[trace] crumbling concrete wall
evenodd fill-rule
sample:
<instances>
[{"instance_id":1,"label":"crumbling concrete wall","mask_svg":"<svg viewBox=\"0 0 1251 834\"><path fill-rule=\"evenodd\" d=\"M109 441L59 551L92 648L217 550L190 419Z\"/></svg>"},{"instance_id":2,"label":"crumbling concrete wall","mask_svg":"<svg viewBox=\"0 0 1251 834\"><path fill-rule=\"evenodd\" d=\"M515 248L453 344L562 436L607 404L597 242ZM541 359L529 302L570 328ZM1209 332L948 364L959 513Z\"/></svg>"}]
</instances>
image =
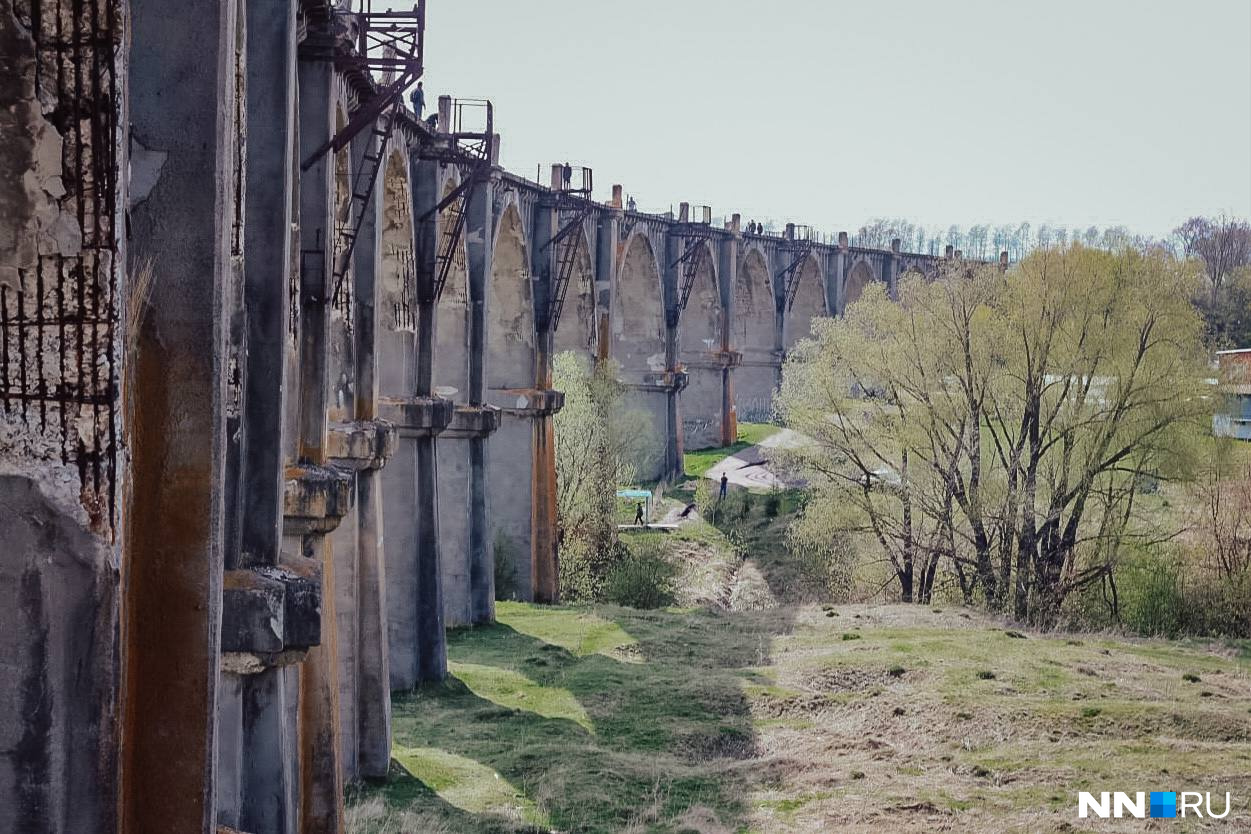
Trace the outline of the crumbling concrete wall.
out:
<instances>
[{"instance_id":1,"label":"crumbling concrete wall","mask_svg":"<svg viewBox=\"0 0 1251 834\"><path fill-rule=\"evenodd\" d=\"M113 832L117 826L119 752L121 500L127 486L122 389L125 348L120 327L124 297L122 213L125 192L122 126L125 59L125 9L105 0L32 4L0 1L0 320L0 682L0 831ZM83 75L100 79L93 86L74 83Z\"/></svg>"}]
</instances>

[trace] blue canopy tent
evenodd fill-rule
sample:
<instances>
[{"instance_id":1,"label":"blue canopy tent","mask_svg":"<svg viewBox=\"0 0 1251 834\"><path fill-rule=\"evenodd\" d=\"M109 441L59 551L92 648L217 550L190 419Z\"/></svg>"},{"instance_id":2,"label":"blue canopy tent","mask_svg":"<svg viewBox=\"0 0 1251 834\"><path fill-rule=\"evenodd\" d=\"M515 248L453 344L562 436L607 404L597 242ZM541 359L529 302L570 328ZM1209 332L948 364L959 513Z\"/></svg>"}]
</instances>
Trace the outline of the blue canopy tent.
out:
<instances>
[{"instance_id":1,"label":"blue canopy tent","mask_svg":"<svg viewBox=\"0 0 1251 834\"><path fill-rule=\"evenodd\" d=\"M618 499L625 499L635 502L642 500L644 504L644 517L645 523L650 523L651 519L653 494L650 490L634 489L617 490L617 495Z\"/></svg>"}]
</instances>

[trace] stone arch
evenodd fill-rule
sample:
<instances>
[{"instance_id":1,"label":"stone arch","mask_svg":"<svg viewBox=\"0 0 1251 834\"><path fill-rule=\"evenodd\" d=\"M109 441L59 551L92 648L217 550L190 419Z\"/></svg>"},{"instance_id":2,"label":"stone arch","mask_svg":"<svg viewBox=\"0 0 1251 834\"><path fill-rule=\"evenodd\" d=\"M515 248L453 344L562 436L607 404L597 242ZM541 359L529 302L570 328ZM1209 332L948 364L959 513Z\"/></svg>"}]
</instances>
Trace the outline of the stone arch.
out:
<instances>
[{"instance_id":1,"label":"stone arch","mask_svg":"<svg viewBox=\"0 0 1251 834\"><path fill-rule=\"evenodd\" d=\"M577 245L577 253L567 289L563 307L553 338L555 352L572 351L593 353L595 337L594 273L590 241L583 227L560 243L562 247Z\"/></svg>"},{"instance_id":2,"label":"stone arch","mask_svg":"<svg viewBox=\"0 0 1251 834\"><path fill-rule=\"evenodd\" d=\"M758 247L752 247L744 254L737 271L735 290L735 314L731 329L732 348L742 351L759 351L772 352L776 346L774 330L776 305L772 279L763 251Z\"/></svg>"},{"instance_id":3,"label":"stone arch","mask_svg":"<svg viewBox=\"0 0 1251 834\"><path fill-rule=\"evenodd\" d=\"M440 395L458 402L466 402L468 385L468 340L470 308L469 304L465 246L463 234L454 250L452 263L436 309L436 341L434 359L434 381ZM439 213L437 224L437 238L440 252L444 249L448 237L453 232L451 218L453 208L449 206ZM453 170L444 180L440 193L444 199L459 186L459 178Z\"/></svg>"},{"instance_id":4,"label":"stone arch","mask_svg":"<svg viewBox=\"0 0 1251 834\"><path fill-rule=\"evenodd\" d=\"M679 343L683 360L695 355L718 351L721 347L722 305L718 285L715 258L712 248L706 240L698 244L700 251L694 257L698 259L695 269L694 279L686 307L679 320ZM679 268L679 281L686 266L682 264Z\"/></svg>"},{"instance_id":5,"label":"stone arch","mask_svg":"<svg viewBox=\"0 0 1251 834\"><path fill-rule=\"evenodd\" d=\"M859 259L853 265L844 282L843 303L844 310L853 303L859 299L867 285L877 279L867 260Z\"/></svg>"},{"instance_id":6,"label":"stone arch","mask_svg":"<svg viewBox=\"0 0 1251 834\"><path fill-rule=\"evenodd\" d=\"M614 354L623 371L632 377L651 372L665 371L665 320L659 264L649 236L637 231L627 239L618 276L614 323Z\"/></svg>"},{"instance_id":7,"label":"stone arch","mask_svg":"<svg viewBox=\"0 0 1251 834\"><path fill-rule=\"evenodd\" d=\"M824 281L824 271L814 252L798 268L798 284L786 311L784 332L785 336L785 345L788 349L798 341L811 335L812 319L828 315Z\"/></svg>"},{"instance_id":8,"label":"stone arch","mask_svg":"<svg viewBox=\"0 0 1251 834\"><path fill-rule=\"evenodd\" d=\"M521 213L515 202L509 202L503 210L496 231L488 296L488 314L486 371L487 387L494 390L506 389L533 388L535 384L534 353L536 338L527 241Z\"/></svg>"}]
</instances>

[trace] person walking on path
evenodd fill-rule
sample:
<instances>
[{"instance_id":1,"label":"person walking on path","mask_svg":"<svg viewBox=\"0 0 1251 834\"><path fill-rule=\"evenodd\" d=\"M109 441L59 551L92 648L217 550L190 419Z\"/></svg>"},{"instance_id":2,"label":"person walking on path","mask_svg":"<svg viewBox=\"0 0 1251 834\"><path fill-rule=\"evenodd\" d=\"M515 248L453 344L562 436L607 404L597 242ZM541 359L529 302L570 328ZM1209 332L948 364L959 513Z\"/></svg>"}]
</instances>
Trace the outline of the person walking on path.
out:
<instances>
[{"instance_id":1,"label":"person walking on path","mask_svg":"<svg viewBox=\"0 0 1251 834\"><path fill-rule=\"evenodd\" d=\"M634 521L635 525L640 527L645 526L644 515L644 507L642 502L638 502L636 506L636 512Z\"/></svg>"}]
</instances>

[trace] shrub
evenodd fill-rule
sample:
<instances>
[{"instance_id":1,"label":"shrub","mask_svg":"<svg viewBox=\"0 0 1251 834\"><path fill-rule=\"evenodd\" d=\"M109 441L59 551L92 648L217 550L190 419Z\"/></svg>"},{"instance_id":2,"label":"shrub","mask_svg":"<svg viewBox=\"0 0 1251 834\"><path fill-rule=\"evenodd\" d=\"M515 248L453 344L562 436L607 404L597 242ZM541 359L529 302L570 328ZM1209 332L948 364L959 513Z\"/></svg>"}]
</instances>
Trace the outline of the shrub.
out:
<instances>
[{"instance_id":1,"label":"shrub","mask_svg":"<svg viewBox=\"0 0 1251 834\"><path fill-rule=\"evenodd\" d=\"M510 536L501 531L497 531L493 549L495 600L509 600L516 599L517 594L516 571L516 561L519 550Z\"/></svg>"},{"instance_id":2,"label":"shrub","mask_svg":"<svg viewBox=\"0 0 1251 834\"><path fill-rule=\"evenodd\" d=\"M781 504L781 496L779 491L775 487L768 495L764 504L764 513L766 517L771 518L777 517L779 513Z\"/></svg>"},{"instance_id":3,"label":"shrub","mask_svg":"<svg viewBox=\"0 0 1251 834\"><path fill-rule=\"evenodd\" d=\"M608 571L604 586L604 598L610 603L641 609L653 609L673 604L677 569L663 554L657 543L647 542L628 549L620 560L616 561Z\"/></svg>"},{"instance_id":4,"label":"shrub","mask_svg":"<svg viewBox=\"0 0 1251 834\"><path fill-rule=\"evenodd\" d=\"M606 548L595 547L594 542L580 536L567 537L561 549L559 567L560 594L563 600L571 602L596 602L605 600L605 584L613 566L627 556L627 548L619 540Z\"/></svg>"}]
</instances>

